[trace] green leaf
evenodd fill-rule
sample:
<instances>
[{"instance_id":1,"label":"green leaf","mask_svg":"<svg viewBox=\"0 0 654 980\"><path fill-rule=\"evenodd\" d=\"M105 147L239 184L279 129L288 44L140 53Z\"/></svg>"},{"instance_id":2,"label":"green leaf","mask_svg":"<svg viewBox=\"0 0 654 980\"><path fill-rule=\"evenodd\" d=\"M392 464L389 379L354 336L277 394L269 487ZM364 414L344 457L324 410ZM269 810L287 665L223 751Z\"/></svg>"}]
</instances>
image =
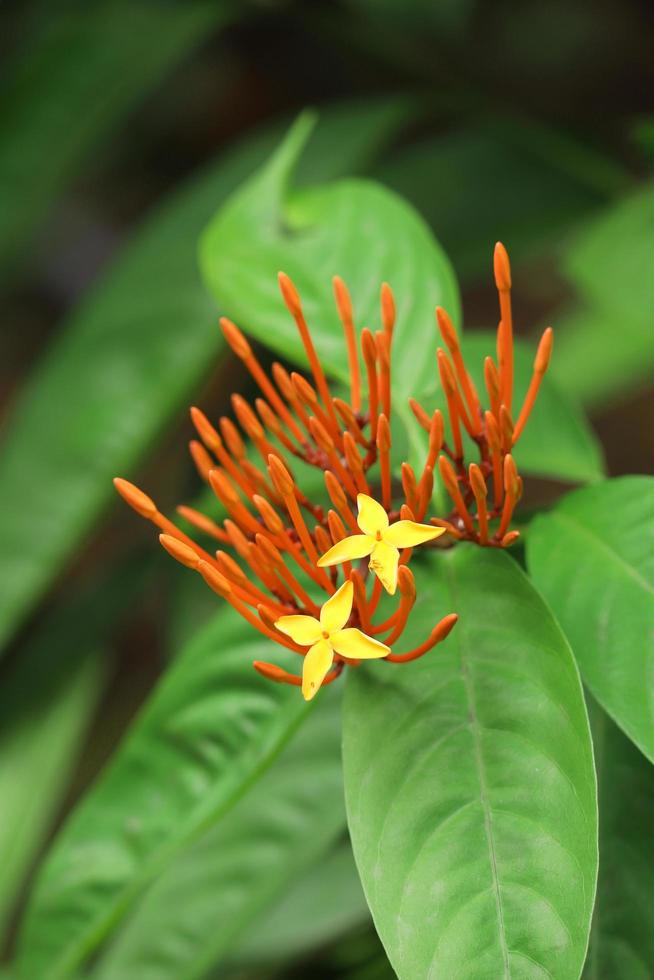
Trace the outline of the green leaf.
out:
<instances>
[{"instance_id":1,"label":"green leaf","mask_svg":"<svg viewBox=\"0 0 654 980\"><path fill-rule=\"evenodd\" d=\"M272 765L250 787L239 800L153 882L93 974L95 980L113 980L118 977L137 977L141 980L202 980L210 968L220 965L236 941L256 931L259 916L270 913L270 909L299 875L309 873L317 886L322 880L321 857L345 827L340 752L340 685L325 692L308 711L303 707L303 725ZM290 693L297 706L303 703L296 687ZM286 924L301 934L302 920ZM320 912L314 908L312 918Z\"/></svg>"},{"instance_id":2,"label":"green leaf","mask_svg":"<svg viewBox=\"0 0 654 980\"><path fill-rule=\"evenodd\" d=\"M563 316L555 373L569 390L576 391L587 404L596 404L609 395L616 395L649 381L654 363L654 333L649 312L654 304L654 185L649 183L627 197L589 224L568 251L564 265L564 272L579 293L579 306Z\"/></svg>"},{"instance_id":3,"label":"green leaf","mask_svg":"<svg viewBox=\"0 0 654 980\"><path fill-rule=\"evenodd\" d=\"M114 494L111 477L129 474L161 429L212 365L224 345L216 325L217 303L206 293L197 270L195 242L215 206L269 155L281 132L278 127L251 140L196 178L157 211L72 318L19 397L0 454L0 645L6 640L40 596ZM358 135L332 164L334 174L357 166L400 121L397 103L359 103L325 112L319 128L339 134L358 121ZM324 151L317 162L323 174L327 165ZM307 171L316 159L309 147Z\"/></svg>"},{"instance_id":4,"label":"green leaf","mask_svg":"<svg viewBox=\"0 0 654 980\"><path fill-rule=\"evenodd\" d=\"M590 702L590 713L599 785L600 829L600 863L596 904L584 980L649 980L654 974L654 915L650 896L654 891L654 834L652 830L652 812L654 805L654 771L649 763L595 703Z\"/></svg>"},{"instance_id":5,"label":"green leaf","mask_svg":"<svg viewBox=\"0 0 654 980\"><path fill-rule=\"evenodd\" d=\"M540 253L605 200L605 195L545 156L542 144L551 147L551 138L530 127L525 138L525 124L505 119L495 119L487 125L479 123L398 149L374 171L374 176L407 198L428 221L449 255L459 278L468 280L485 275L492 282L492 252L495 241L500 239L509 247L513 262Z\"/></svg>"},{"instance_id":6,"label":"green leaf","mask_svg":"<svg viewBox=\"0 0 654 980\"><path fill-rule=\"evenodd\" d=\"M569 639L586 684L603 707L650 760L654 761L654 693L648 680L654 669L654 551L651 544L654 532L654 478L635 476L608 481L567 495L550 513L538 517L530 527L527 544L527 560L531 575L553 609Z\"/></svg>"},{"instance_id":7,"label":"green leaf","mask_svg":"<svg viewBox=\"0 0 654 980\"><path fill-rule=\"evenodd\" d=\"M230 962L263 964L295 958L318 946L324 945L369 919L369 913L352 853L349 841L335 846L304 874L285 895L256 920L230 955ZM342 796L342 778L340 792Z\"/></svg>"},{"instance_id":8,"label":"green leaf","mask_svg":"<svg viewBox=\"0 0 654 980\"><path fill-rule=\"evenodd\" d=\"M307 360L296 327L279 294L276 275L281 268L295 281L322 361L335 377L349 381L342 327L334 303L331 280L334 274L343 275L352 295L358 325L379 325L379 288L386 279L394 289L398 306L398 319L395 332L392 382L396 391L403 393L419 390L433 371L433 364L423 353L434 340L434 305L444 305L458 320L459 304L456 284L447 258L420 217L395 194L368 180L344 180L300 190L289 190L294 170L314 122L307 114L300 118L269 162L215 216L204 234L201 247L201 262L207 284L239 325L276 351L298 362Z\"/></svg>"},{"instance_id":9,"label":"green leaf","mask_svg":"<svg viewBox=\"0 0 654 980\"><path fill-rule=\"evenodd\" d=\"M0 695L0 795L3 800L3 818L0 824L0 861L3 871L0 881L0 929L6 924L18 891L67 791L72 770L81 751L90 720L106 678L107 659L103 649L109 632L140 584L143 567L132 558L130 568L119 568L54 609L44 620L17 657L4 677Z\"/></svg>"},{"instance_id":10,"label":"green leaf","mask_svg":"<svg viewBox=\"0 0 654 980\"><path fill-rule=\"evenodd\" d=\"M445 644L410 665L375 664L349 674L343 713L343 760L348 818L356 861L377 929L400 980L422 977L546 977L577 980L584 960L594 897L597 862L596 787L588 722L577 670L566 640L530 582L506 553L464 545L434 557L418 579L418 601L412 615L414 639L422 639L441 615L455 610L461 619Z\"/></svg>"},{"instance_id":11,"label":"green leaf","mask_svg":"<svg viewBox=\"0 0 654 980\"><path fill-rule=\"evenodd\" d=\"M515 458L520 470L540 476L571 481L585 482L600 479L604 471L601 447L581 412L570 396L546 374L539 391L537 401L515 450ZM483 402L486 403L483 370L484 359L488 355L494 355L494 334L465 334L461 341L464 358ZM518 340L515 345L514 378L515 384L513 416L517 417L532 376L534 349ZM441 392L433 404L445 410L446 402ZM423 397L424 408L432 409L432 401ZM557 353L555 340L554 358Z\"/></svg>"},{"instance_id":12,"label":"green leaf","mask_svg":"<svg viewBox=\"0 0 654 980\"><path fill-rule=\"evenodd\" d=\"M258 774L271 763L308 710L297 689L265 682L251 667L268 645L230 609L224 609L176 660L163 679L99 782L73 813L56 840L38 878L22 925L17 963L26 977L45 976L52 980L73 976L116 926L145 888L194 841L232 811Z\"/></svg>"},{"instance_id":13,"label":"green leaf","mask_svg":"<svg viewBox=\"0 0 654 980\"><path fill-rule=\"evenodd\" d=\"M99 148L109 134L172 67L212 29L232 16L232 4L201 2L185 5L139 0L99 0L93 4L61 3L55 17L42 12L37 30L26 47L19 50L2 88L3 98L0 107L0 184L3 188L3 206L0 212L0 265L6 274L25 248L37 223L42 219L69 178L73 176L94 148Z\"/></svg>"}]
</instances>

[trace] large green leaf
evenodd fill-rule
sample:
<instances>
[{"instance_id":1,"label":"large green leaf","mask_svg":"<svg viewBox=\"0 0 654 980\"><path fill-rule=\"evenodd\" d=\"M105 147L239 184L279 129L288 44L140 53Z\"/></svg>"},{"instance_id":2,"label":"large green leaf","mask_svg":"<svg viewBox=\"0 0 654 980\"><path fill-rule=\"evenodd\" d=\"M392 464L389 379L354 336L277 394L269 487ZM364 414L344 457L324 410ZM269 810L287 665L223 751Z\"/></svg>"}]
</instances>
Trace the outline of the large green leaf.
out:
<instances>
[{"instance_id":1,"label":"large green leaf","mask_svg":"<svg viewBox=\"0 0 654 980\"><path fill-rule=\"evenodd\" d=\"M584 980L649 980L654 974L654 915L651 899L654 888L654 833L652 827L652 813L654 806L654 771L651 765L595 703L590 704L590 713L599 788L600 846L600 864L596 902Z\"/></svg>"},{"instance_id":2,"label":"large green leaf","mask_svg":"<svg viewBox=\"0 0 654 980\"><path fill-rule=\"evenodd\" d=\"M379 287L385 279L395 290L398 307L392 379L396 392L419 391L434 369L424 350L434 337L433 312L436 304L447 307L456 319L460 318L457 289L448 260L420 217L403 200L376 183L360 180L345 180L300 190L290 190L293 171L313 125L312 117L302 116L269 163L220 209L204 234L200 252L206 282L236 322L267 345L294 360L306 360L298 332L279 295L276 277L280 268L289 274L299 289L307 319L313 331L321 357L331 373L342 380L349 379L342 328L334 304L331 281L334 274L343 275L351 292L359 325L379 325Z\"/></svg>"},{"instance_id":3,"label":"large green leaf","mask_svg":"<svg viewBox=\"0 0 654 980\"><path fill-rule=\"evenodd\" d=\"M572 397L547 375L543 380L536 403L523 434L515 449L515 457L520 470L531 474L575 482L585 482L600 479L604 473L601 446ZM494 353L495 338L492 334L465 334L460 344L468 367L479 392L484 392L483 366L485 357ZM526 343L516 342L514 376L515 384L514 405L516 418L532 376L534 352ZM445 397L440 393L432 403L446 409ZM431 408L432 400L423 396L424 406Z\"/></svg>"},{"instance_id":4,"label":"large green leaf","mask_svg":"<svg viewBox=\"0 0 654 980\"><path fill-rule=\"evenodd\" d=\"M605 195L545 156L541 151L543 139L529 139L532 130L509 120L494 120L487 125L478 124L399 148L374 171L373 175L406 197L428 221L449 255L459 277L465 279L492 275L492 252L495 241L502 240L509 247L513 261L541 252L605 199Z\"/></svg>"},{"instance_id":5,"label":"large green leaf","mask_svg":"<svg viewBox=\"0 0 654 980\"><path fill-rule=\"evenodd\" d=\"M0 454L0 645L43 593L59 566L65 561L113 494L111 476L129 473L164 424L210 367L223 342L215 323L218 307L203 287L196 267L196 244L199 233L218 203L267 157L282 131L278 127L253 139L211 167L170 200L151 219L72 318L19 397ZM319 141L320 157L308 150L305 170L310 171L312 159L324 174L330 160L334 175L359 167L384 137L398 126L401 113L397 103L359 104L326 111L319 126L338 135L359 124L346 149L329 157L324 148L325 134Z\"/></svg>"},{"instance_id":6,"label":"large green leaf","mask_svg":"<svg viewBox=\"0 0 654 980\"><path fill-rule=\"evenodd\" d=\"M0 824L0 860L3 871L0 881L0 930L6 921L21 885L69 786L70 775L80 753L91 716L95 708L107 674L107 656L104 650L110 630L116 626L116 619L129 604L142 581L143 564L131 558L130 568L120 567L66 600L47 615L5 673L0 691L0 797L3 801L3 815Z\"/></svg>"},{"instance_id":7,"label":"large green leaf","mask_svg":"<svg viewBox=\"0 0 654 980\"><path fill-rule=\"evenodd\" d=\"M345 827L340 749L340 686L330 689L307 711L301 728L271 767L196 841L154 881L93 974L99 980L114 980L119 977L137 977L141 980L200 980L225 957L234 944L250 930L256 931L258 918L268 911L294 881L308 869L318 885L322 879L321 856ZM292 697L302 704L298 690L293 688ZM293 922L296 932L302 923Z\"/></svg>"},{"instance_id":8,"label":"large green leaf","mask_svg":"<svg viewBox=\"0 0 654 980\"><path fill-rule=\"evenodd\" d=\"M570 641L586 684L608 713L650 759L654 762L654 691L650 682L654 665L654 478L637 476L608 481L566 496L550 513L539 516L530 527L527 543L527 559L530 572L560 621Z\"/></svg>"},{"instance_id":9,"label":"large green leaf","mask_svg":"<svg viewBox=\"0 0 654 980\"><path fill-rule=\"evenodd\" d=\"M528 579L506 553L463 546L433 558L419 577L413 632L423 636L441 614L455 610L461 619L445 645L408 666L372 665L349 675L344 706L343 754L347 812L355 856L375 923L392 964L401 980L419 977L552 977L577 980L584 960L594 897L597 862L596 787L588 722L577 670L564 636Z\"/></svg>"},{"instance_id":10,"label":"large green leaf","mask_svg":"<svg viewBox=\"0 0 654 980\"><path fill-rule=\"evenodd\" d=\"M49 980L71 976L109 935L143 890L189 845L231 811L261 770L268 766L308 711L296 689L264 682L250 665L263 656L268 645L232 611L226 608L188 647L170 668L98 784L77 808L57 838L37 880L21 931L17 963L23 977L48 976Z\"/></svg>"},{"instance_id":11,"label":"large green leaf","mask_svg":"<svg viewBox=\"0 0 654 980\"><path fill-rule=\"evenodd\" d=\"M596 404L605 397L627 391L635 384L648 383L654 364L654 335L651 312L654 306L654 187L650 182L614 206L588 225L569 249L564 264L564 271L579 293L579 307L563 317L558 360L555 371L570 390L577 390L586 403Z\"/></svg>"},{"instance_id":12,"label":"large green leaf","mask_svg":"<svg viewBox=\"0 0 654 980\"><path fill-rule=\"evenodd\" d=\"M43 218L61 188L92 151L181 57L210 31L233 14L232 2L212 3L204 1L183 5L151 0L98 0L91 4L63 2L55 12L42 10L35 35L20 49L4 80L0 110L0 185L3 189L3 206L0 212L0 266L5 274L25 246L37 222Z\"/></svg>"}]
</instances>

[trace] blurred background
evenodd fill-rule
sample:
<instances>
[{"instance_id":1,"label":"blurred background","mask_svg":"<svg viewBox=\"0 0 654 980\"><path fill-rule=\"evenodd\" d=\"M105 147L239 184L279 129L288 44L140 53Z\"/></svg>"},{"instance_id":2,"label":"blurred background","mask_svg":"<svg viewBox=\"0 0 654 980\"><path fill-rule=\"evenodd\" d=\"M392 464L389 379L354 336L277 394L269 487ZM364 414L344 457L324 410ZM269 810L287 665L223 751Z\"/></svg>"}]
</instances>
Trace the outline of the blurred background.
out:
<instances>
[{"instance_id":1,"label":"blurred background","mask_svg":"<svg viewBox=\"0 0 654 980\"><path fill-rule=\"evenodd\" d=\"M449 254L461 285L466 327L495 328L497 314L491 266L493 242L502 239L512 255L517 330L529 337L550 322L557 329L553 373L585 406L605 449L608 473L654 472L654 181L653 61L654 7L634 0L521 0L348 0L305 3L96 0L93 4L27 0L2 4L0 116L0 281L3 329L0 338L0 635L5 649L0 687L0 787L7 829L0 847L7 873L0 887L0 922L9 959L24 895L48 841L109 756L166 665L213 609L211 599L161 557L148 528L114 498L110 478L118 473L153 491L163 510L196 496L197 478L184 447L192 432L185 407L195 401L214 418L227 409L230 392L250 385L220 342L215 304L203 287L195 260L198 235L218 207L268 156L300 109L318 107L321 121L297 178L308 185L355 174L376 178L412 201ZM361 900L349 893L347 913L302 947L235 955L240 976L377 978L390 975ZM535 486L531 502L545 500L558 488Z\"/></svg>"}]
</instances>

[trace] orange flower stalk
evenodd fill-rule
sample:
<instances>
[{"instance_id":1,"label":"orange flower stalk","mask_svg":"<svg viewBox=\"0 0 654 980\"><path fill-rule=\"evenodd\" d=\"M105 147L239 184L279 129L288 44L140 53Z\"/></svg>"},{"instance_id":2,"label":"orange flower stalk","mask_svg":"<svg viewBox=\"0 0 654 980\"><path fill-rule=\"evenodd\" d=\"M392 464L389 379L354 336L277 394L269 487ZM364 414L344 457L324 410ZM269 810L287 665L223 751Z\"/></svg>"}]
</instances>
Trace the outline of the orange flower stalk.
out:
<instances>
[{"instance_id":1,"label":"orange flower stalk","mask_svg":"<svg viewBox=\"0 0 654 980\"><path fill-rule=\"evenodd\" d=\"M130 506L161 530L160 543L176 560L198 572L207 584L269 640L303 657L302 677L259 660L254 669L272 681L300 686L307 700L341 673L345 665L371 658L397 663L418 658L444 639L456 621L455 613L445 617L416 649L396 654L391 649L401 638L415 600L415 582L406 564L414 548L445 533L446 527L420 524L431 495L434 466L442 444L444 426L440 411L427 420L429 448L419 480L408 463L404 465L405 497L397 500L392 474L392 349L396 310L392 289L383 283L380 298L380 332L364 329L357 349L354 307L344 282L336 276L333 283L336 302L343 328L351 381L350 400L333 396L304 315L300 297L289 277L280 272L279 283L284 301L297 326L311 370L310 379L275 364L269 378L240 329L226 317L220 321L224 336L261 390L253 407L239 395L232 396L233 411L243 434L250 439L259 458L255 463L233 421L223 417L216 428L199 408L191 408L191 418L199 438L191 443L191 453L200 474L228 512L222 525L192 508L180 507L178 513L221 549L212 554L161 513L152 500L126 480L115 479L116 488ZM293 474L293 459L322 470L331 511L304 495ZM394 613L378 613L377 608L383 589L393 594L398 587L400 600ZM367 403L362 388L362 376L367 379Z\"/></svg>"}]
</instances>

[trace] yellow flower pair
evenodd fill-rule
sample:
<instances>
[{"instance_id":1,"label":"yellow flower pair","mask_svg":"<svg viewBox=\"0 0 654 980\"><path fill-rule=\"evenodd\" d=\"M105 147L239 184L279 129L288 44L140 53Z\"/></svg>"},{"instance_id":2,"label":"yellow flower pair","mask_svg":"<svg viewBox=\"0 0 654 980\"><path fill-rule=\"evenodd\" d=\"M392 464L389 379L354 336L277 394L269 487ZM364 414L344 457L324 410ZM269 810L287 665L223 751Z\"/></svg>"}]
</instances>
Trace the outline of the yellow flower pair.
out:
<instances>
[{"instance_id":1,"label":"yellow flower pair","mask_svg":"<svg viewBox=\"0 0 654 980\"><path fill-rule=\"evenodd\" d=\"M290 637L296 644L310 648L304 659L302 685L302 694L309 701L316 693L332 666L335 654L351 659L366 659L386 657L390 652L390 648L355 628L345 628L352 612L353 588L351 581L346 581L322 607L319 620L311 616L294 615L281 617L275 624L276 628ZM362 533L352 535L338 542L319 559L318 565L323 568L369 556L369 567L377 576L388 593L393 595L396 591L400 549L411 548L438 537L445 529L406 520L398 521L391 525L385 510L378 502L364 494L359 494L357 523Z\"/></svg>"}]
</instances>

